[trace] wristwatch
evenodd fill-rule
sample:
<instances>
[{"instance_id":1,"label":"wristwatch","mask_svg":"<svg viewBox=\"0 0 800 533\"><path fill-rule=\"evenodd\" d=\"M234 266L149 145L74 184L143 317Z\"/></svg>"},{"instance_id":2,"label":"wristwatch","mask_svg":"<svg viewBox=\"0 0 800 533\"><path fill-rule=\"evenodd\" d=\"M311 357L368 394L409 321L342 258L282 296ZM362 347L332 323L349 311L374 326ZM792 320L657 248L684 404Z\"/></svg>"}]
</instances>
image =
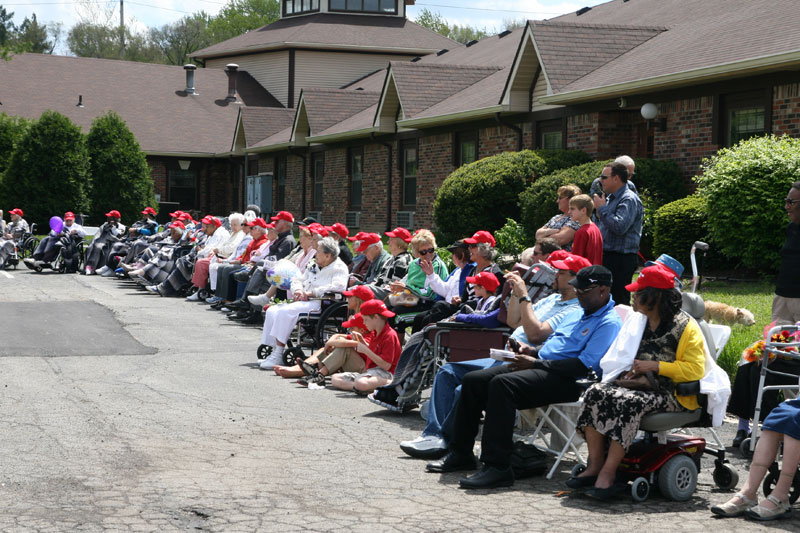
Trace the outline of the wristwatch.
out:
<instances>
[{"instance_id":1,"label":"wristwatch","mask_svg":"<svg viewBox=\"0 0 800 533\"><path fill-rule=\"evenodd\" d=\"M526 301L529 303L533 302L532 301L529 295L525 295L525 296L519 298L519 304L520 304L525 301Z\"/></svg>"}]
</instances>

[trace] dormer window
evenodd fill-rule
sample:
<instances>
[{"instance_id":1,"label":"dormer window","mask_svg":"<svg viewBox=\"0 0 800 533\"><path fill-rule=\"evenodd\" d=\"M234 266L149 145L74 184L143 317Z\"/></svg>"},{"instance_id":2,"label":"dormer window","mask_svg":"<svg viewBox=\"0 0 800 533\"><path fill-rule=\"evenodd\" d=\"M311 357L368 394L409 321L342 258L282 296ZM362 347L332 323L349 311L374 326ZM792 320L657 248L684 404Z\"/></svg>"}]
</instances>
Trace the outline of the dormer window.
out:
<instances>
[{"instance_id":1,"label":"dormer window","mask_svg":"<svg viewBox=\"0 0 800 533\"><path fill-rule=\"evenodd\" d=\"M319 12L320 8L320 0L283 0L283 4L284 16L289 16L307 13Z\"/></svg>"},{"instance_id":2,"label":"dormer window","mask_svg":"<svg viewBox=\"0 0 800 533\"><path fill-rule=\"evenodd\" d=\"M381 14L397 14L397 0L329 0L329 10L332 12L343 12Z\"/></svg>"}]
</instances>

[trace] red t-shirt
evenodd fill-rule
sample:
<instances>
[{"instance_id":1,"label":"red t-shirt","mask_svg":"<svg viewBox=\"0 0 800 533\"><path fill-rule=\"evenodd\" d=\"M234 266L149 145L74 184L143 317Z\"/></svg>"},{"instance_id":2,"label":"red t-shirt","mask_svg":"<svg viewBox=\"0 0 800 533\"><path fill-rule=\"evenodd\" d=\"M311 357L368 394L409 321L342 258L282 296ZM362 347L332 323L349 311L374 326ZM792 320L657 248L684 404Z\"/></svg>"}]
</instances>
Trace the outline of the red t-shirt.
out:
<instances>
[{"instance_id":1,"label":"red t-shirt","mask_svg":"<svg viewBox=\"0 0 800 533\"><path fill-rule=\"evenodd\" d=\"M263 234L258 240L252 240L239 259L243 263L247 262L250 260L252 253L260 247L267 239L267 234Z\"/></svg>"},{"instance_id":2,"label":"red t-shirt","mask_svg":"<svg viewBox=\"0 0 800 533\"><path fill-rule=\"evenodd\" d=\"M389 372L394 374L402 349L396 332L387 322L381 331L372 339L368 341L368 346L372 351L390 364ZM364 354L359 354L366 359L366 369L378 366L373 360Z\"/></svg>"},{"instance_id":3,"label":"red t-shirt","mask_svg":"<svg viewBox=\"0 0 800 533\"><path fill-rule=\"evenodd\" d=\"M580 227L577 231L574 237L571 252L587 259L594 265L603 265L603 240L602 235L599 229L594 223L591 222Z\"/></svg>"}]
</instances>

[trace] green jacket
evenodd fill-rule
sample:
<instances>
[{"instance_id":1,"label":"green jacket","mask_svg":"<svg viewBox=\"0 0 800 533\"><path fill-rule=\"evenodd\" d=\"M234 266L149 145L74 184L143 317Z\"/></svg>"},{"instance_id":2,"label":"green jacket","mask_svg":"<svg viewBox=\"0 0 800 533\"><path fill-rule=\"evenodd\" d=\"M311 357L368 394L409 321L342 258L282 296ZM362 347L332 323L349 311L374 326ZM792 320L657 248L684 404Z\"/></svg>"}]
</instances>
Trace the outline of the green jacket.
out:
<instances>
[{"instance_id":1,"label":"green jacket","mask_svg":"<svg viewBox=\"0 0 800 533\"><path fill-rule=\"evenodd\" d=\"M415 259L409 266L405 282L408 289L414 294L420 297L428 299L435 299L437 295L433 289L425 285L427 276L420 266L419 259ZM446 265L436 253L433 259L433 265L434 273L444 280L448 278L448 270Z\"/></svg>"}]
</instances>

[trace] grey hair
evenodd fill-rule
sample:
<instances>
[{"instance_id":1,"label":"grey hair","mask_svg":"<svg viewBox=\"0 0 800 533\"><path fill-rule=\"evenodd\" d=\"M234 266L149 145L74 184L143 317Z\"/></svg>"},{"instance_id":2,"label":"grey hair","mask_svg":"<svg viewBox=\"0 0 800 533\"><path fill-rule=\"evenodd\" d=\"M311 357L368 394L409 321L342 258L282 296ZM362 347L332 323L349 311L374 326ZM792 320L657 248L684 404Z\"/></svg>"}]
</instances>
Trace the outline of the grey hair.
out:
<instances>
[{"instance_id":1,"label":"grey hair","mask_svg":"<svg viewBox=\"0 0 800 533\"><path fill-rule=\"evenodd\" d=\"M497 255L497 250L488 243L481 242L477 244L477 249L479 254L483 257L493 262Z\"/></svg>"},{"instance_id":2,"label":"grey hair","mask_svg":"<svg viewBox=\"0 0 800 533\"><path fill-rule=\"evenodd\" d=\"M800 181L795 181L794 183L793 181L791 188L800 190Z\"/></svg>"},{"instance_id":3,"label":"grey hair","mask_svg":"<svg viewBox=\"0 0 800 533\"><path fill-rule=\"evenodd\" d=\"M251 222L257 218L255 212L251 210L247 210L244 214L244 218L246 222Z\"/></svg>"},{"instance_id":4,"label":"grey hair","mask_svg":"<svg viewBox=\"0 0 800 533\"><path fill-rule=\"evenodd\" d=\"M620 155L620 156L616 158L614 162L616 163L620 163L626 166L627 167L634 167L635 169L635 163L633 159L629 156L627 155Z\"/></svg>"},{"instance_id":5,"label":"grey hair","mask_svg":"<svg viewBox=\"0 0 800 533\"><path fill-rule=\"evenodd\" d=\"M379 241L375 243L369 245L365 251L373 247L383 249L383 245L381 241Z\"/></svg>"},{"instance_id":6,"label":"grey hair","mask_svg":"<svg viewBox=\"0 0 800 533\"><path fill-rule=\"evenodd\" d=\"M318 242L317 248L319 253L326 253L331 255L334 259L338 257L340 250L338 245L333 238L329 237L324 237Z\"/></svg>"},{"instance_id":7,"label":"grey hair","mask_svg":"<svg viewBox=\"0 0 800 533\"><path fill-rule=\"evenodd\" d=\"M535 247L531 247L524 250L521 254L520 258L520 262L525 265L530 266L533 264L533 259L534 251Z\"/></svg>"},{"instance_id":8,"label":"grey hair","mask_svg":"<svg viewBox=\"0 0 800 533\"><path fill-rule=\"evenodd\" d=\"M230 214L228 218L231 223L236 222L241 225L245 221L245 217L242 213L234 212Z\"/></svg>"}]
</instances>

